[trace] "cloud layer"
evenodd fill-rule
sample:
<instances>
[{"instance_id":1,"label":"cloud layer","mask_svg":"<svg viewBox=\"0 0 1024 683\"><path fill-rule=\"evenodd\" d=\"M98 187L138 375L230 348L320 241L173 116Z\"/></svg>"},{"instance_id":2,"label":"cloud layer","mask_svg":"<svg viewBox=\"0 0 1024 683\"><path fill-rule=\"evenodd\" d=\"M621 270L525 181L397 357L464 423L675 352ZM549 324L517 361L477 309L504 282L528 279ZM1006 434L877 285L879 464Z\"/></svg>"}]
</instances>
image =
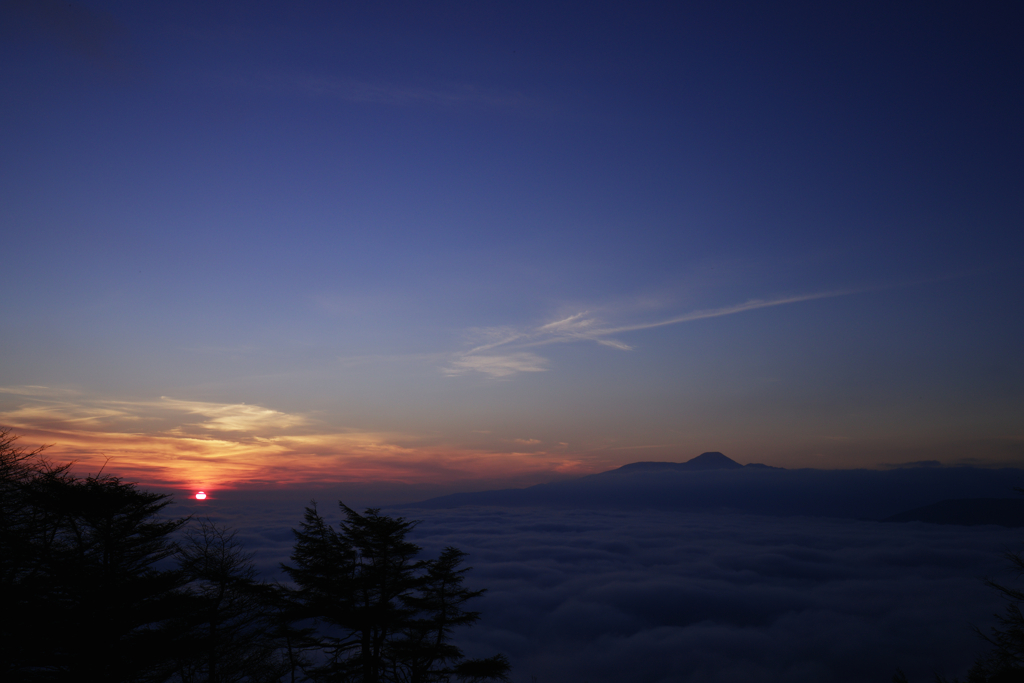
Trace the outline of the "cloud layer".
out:
<instances>
[{"instance_id":1,"label":"cloud layer","mask_svg":"<svg viewBox=\"0 0 1024 683\"><path fill-rule=\"evenodd\" d=\"M914 680L931 680L934 671L946 676L962 675L981 647L968 624L987 627L1001 604L979 577L1006 578L1000 551L1019 543L1019 531L990 527L950 527L806 518L770 518L751 515L650 512L597 512L468 508L447 511L403 509L400 515L422 520L413 539L431 556L450 543L470 552L470 586L489 589L476 607L484 616L480 626L462 634L462 644L472 656L502 651L511 656L515 683L630 681L677 682L785 681L794 682L889 680L898 665ZM222 522L235 523L264 571L271 572L291 553L291 528L301 517L301 504L231 501L201 509L215 511ZM321 509L333 523L340 517L332 501L322 500Z\"/></svg>"}]
</instances>

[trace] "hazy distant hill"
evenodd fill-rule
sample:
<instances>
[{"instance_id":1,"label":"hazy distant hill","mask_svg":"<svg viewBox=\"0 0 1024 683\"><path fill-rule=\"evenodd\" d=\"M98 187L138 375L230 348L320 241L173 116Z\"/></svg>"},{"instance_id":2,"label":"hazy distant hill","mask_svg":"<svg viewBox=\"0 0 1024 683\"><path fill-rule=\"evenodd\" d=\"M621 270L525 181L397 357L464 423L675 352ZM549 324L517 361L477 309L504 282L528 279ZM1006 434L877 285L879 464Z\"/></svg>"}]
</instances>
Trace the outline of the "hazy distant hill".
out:
<instances>
[{"instance_id":1,"label":"hazy distant hill","mask_svg":"<svg viewBox=\"0 0 1024 683\"><path fill-rule=\"evenodd\" d=\"M734 511L773 515L811 515L879 520L945 500L969 498L1005 498L1016 487L1024 487L1024 469L1001 469L922 467L887 470L789 470L754 464L743 466L720 453L706 453L683 463L640 462L572 480L517 489L454 494L400 507L443 508L477 505L487 506L700 511Z\"/></svg>"},{"instance_id":2,"label":"hazy distant hill","mask_svg":"<svg viewBox=\"0 0 1024 683\"><path fill-rule=\"evenodd\" d=\"M754 468L780 469L757 463L742 465L719 452L706 452L688 461L682 463L668 462L649 462L645 461L628 464L616 469L601 474L606 474L643 471L651 472L656 471L662 472L667 471L697 471Z\"/></svg>"},{"instance_id":3,"label":"hazy distant hill","mask_svg":"<svg viewBox=\"0 0 1024 683\"><path fill-rule=\"evenodd\" d=\"M919 521L938 524L974 526L988 524L1010 527L1024 527L1024 499L1016 498L972 498L946 500L900 513L882 520L886 522L902 522Z\"/></svg>"}]
</instances>

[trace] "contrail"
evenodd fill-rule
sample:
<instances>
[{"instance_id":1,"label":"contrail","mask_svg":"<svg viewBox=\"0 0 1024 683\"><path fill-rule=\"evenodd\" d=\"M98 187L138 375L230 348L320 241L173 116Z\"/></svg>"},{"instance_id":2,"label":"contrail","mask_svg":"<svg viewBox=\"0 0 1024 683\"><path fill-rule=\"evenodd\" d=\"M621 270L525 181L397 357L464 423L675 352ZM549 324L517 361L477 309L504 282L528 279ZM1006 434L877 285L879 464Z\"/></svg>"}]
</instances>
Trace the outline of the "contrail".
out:
<instances>
[{"instance_id":1,"label":"contrail","mask_svg":"<svg viewBox=\"0 0 1024 683\"><path fill-rule=\"evenodd\" d=\"M603 335L654 328L698 320L730 315L747 311L806 301L829 298L852 294L861 290L841 290L839 291L827 292L804 295L772 300L751 300L741 304L715 309L696 311L677 317L660 321L612 328L593 330L590 334Z\"/></svg>"}]
</instances>

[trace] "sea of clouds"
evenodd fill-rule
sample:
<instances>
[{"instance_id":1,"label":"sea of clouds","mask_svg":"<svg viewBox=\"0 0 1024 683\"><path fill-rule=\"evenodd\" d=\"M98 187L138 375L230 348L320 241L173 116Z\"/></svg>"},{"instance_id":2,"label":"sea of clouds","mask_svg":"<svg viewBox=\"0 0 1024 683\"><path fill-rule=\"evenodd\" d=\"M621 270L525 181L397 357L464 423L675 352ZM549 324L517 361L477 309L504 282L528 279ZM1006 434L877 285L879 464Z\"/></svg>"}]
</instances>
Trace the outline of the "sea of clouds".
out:
<instances>
[{"instance_id":1,"label":"sea of clouds","mask_svg":"<svg viewBox=\"0 0 1024 683\"><path fill-rule=\"evenodd\" d=\"M985 645L971 631L972 623L987 629L1003 603L982 581L984 577L1013 582L1001 553L1024 548L1024 531L990 526L968 527L807 517L774 517L737 513L464 507L452 509L396 509L384 512L421 521L412 537L430 557L452 544L470 553L469 587L489 589L474 607L484 614L479 624L460 633L459 642L471 657L503 652L511 658L515 683L731 681L889 681L898 665L915 681L962 675ZM199 508L192 503L177 504L171 512L198 512L235 529L266 579L282 578L278 564L287 561L304 506L302 502L229 500ZM342 519L335 502L321 501L320 510L333 523Z\"/></svg>"}]
</instances>

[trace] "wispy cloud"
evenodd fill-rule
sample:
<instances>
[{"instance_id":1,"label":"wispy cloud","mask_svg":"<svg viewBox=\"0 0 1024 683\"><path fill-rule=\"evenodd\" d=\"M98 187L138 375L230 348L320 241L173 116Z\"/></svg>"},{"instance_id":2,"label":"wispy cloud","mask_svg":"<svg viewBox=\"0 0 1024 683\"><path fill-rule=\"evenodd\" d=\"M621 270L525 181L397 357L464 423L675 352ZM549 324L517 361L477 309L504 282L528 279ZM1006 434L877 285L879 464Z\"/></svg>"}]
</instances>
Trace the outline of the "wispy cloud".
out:
<instances>
[{"instance_id":1,"label":"wispy cloud","mask_svg":"<svg viewBox=\"0 0 1024 683\"><path fill-rule=\"evenodd\" d=\"M632 350L634 346L616 337L627 333L737 314L749 311L847 295L861 290L839 290L771 299L752 299L742 303L724 307L697 310L684 314L655 320L626 324L609 323L585 311L529 328L499 327L473 329L470 336L478 342L476 346L455 356L443 370L452 376L475 370L494 377L503 378L524 371L536 372L546 370L547 359L524 349L558 343L591 342L623 351Z\"/></svg>"},{"instance_id":2,"label":"wispy cloud","mask_svg":"<svg viewBox=\"0 0 1024 683\"><path fill-rule=\"evenodd\" d=\"M264 434L278 434L308 424L307 418L256 405L181 400L165 397L155 400L134 401L86 398L75 390L33 386L0 386L0 394L18 398L18 404L0 412L0 420L7 424L60 425L75 425L88 428L138 429L137 423L145 422L147 430L196 434L209 431L218 432L237 432L255 435Z\"/></svg>"},{"instance_id":3,"label":"wispy cloud","mask_svg":"<svg viewBox=\"0 0 1024 683\"><path fill-rule=\"evenodd\" d=\"M85 404L70 401L31 401L17 406L0 414L0 418L6 424L54 424L58 423L78 426L84 428L106 425L114 421L130 421L140 419L131 412L103 405L89 403Z\"/></svg>"},{"instance_id":4,"label":"wispy cloud","mask_svg":"<svg viewBox=\"0 0 1024 683\"><path fill-rule=\"evenodd\" d=\"M859 290L839 290L841 291L824 292L769 300L753 299L741 304L721 308L701 310L664 320L607 328L598 330L599 334L606 335L648 329L712 318L721 317L753 310L809 301L830 298L852 294Z\"/></svg>"},{"instance_id":5,"label":"wispy cloud","mask_svg":"<svg viewBox=\"0 0 1024 683\"><path fill-rule=\"evenodd\" d=\"M301 416L284 413L256 405L238 404L227 404L178 400L162 397L157 406L207 418L197 426L217 431L260 432L271 430L278 431L306 424L307 420Z\"/></svg>"},{"instance_id":6,"label":"wispy cloud","mask_svg":"<svg viewBox=\"0 0 1024 683\"><path fill-rule=\"evenodd\" d=\"M0 387L0 425L14 428L27 445L54 444L46 455L55 462L74 462L76 471L93 474L106 465L106 471L146 484L209 490L246 485L299 485L356 482L428 483L523 478L533 484L544 480L569 461L566 453L553 459L536 450L533 439L468 446L446 442L437 435L348 428L322 423L305 416L242 403L221 403L164 398L157 400L114 400L90 397L74 390L43 387ZM531 452L521 452L523 445L532 447ZM516 366L525 371L526 362Z\"/></svg>"},{"instance_id":7,"label":"wispy cloud","mask_svg":"<svg viewBox=\"0 0 1024 683\"><path fill-rule=\"evenodd\" d=\"M452 360L445 370L446 374L456 375L471 371L477 371L496 378L501 378L522 372L541 372L546 370L546 359L529 352L520 352L502 355L488 355L470 352Z\"/></svg>"},{"instance_id":8,"label":"wispy cloud","mask_svg":"<svg viewBox=\"0 0 1024 683\"><path fill-rule=\"evenodd\" d=\"M74 390L60 388L56 388L38 385L12 385L10 386L0 386L0 394L5 394L30 397L47 398L53 398L71 396L75 394Z\"/></svg>"}]
</instances>

